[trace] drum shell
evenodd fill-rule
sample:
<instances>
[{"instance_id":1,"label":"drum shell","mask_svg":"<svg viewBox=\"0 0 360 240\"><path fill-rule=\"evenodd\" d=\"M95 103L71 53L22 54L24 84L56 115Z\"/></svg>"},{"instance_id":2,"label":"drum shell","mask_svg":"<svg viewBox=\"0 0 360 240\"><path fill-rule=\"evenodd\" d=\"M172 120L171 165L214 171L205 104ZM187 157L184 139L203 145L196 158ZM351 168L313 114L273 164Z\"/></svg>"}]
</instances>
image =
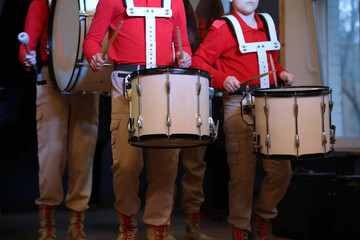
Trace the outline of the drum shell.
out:
<instances>
[{"instance_id":1,"label":"drum shell","mask_svg":"<svg viewBox=\"0 0 360 240\"><path fill-rule=\"evenodd\" d=\"M129 141L138 146L143 146L149 144L145 142L143 144L141 138L154 138L150 144L154 147L186 147L203 145L211 143L210 138L209 113L209 79L201 75L192 75L190 72L174 73L171 68L169 72L160 72L157 74L148 74L144 70L142 74L129 79L131 82L131 99L130 103L131 115L134 119L135 123L135 130L133 138ZM141 129L136 123L141 111L143 122ZM139 97L136 88L139 83L141 86L141 97ZM167 84L168 78L170 83L169 103L168 101ZM201 126L197 126L198 112L201 117ZM171 125L168 128L168 109L170 114ZM201 85L201 89L199 97L198 96L198 81ZM156 143L156 138L160 140Z\"/></svg>"},{"instance_id":2,"label":"drum shell","mask_svg":"<svg viewBox=\"0 0 360 240\"><path fill-rule=\"evenodd\" d=\"M255 96L255 130L259 138L260 147L257 152L267 157L276 159L279 158L301 159L314 158L326 156L333 150L330 141L330 127L329 92L324 87L324 91L312 92L310 87L304 87L302 88L293 88L294 92L290 93L284 89L272 89L270 94L265 94L267 90L262 90L262 94L253 93ZM266 146L266 137L268 133L270 137L270 147ZM323 131L328 141L323 145ZM322 104L325 103L325 111L323 116L322 112ZM265 105L268 105L267 118L264 109ZM297 147L296 133L298 132L299 146ZM296 118L296 114L295 103L298 107L297 110L298 114ZM298 89L301 94L296 93ZM271 94L276 92L279 94Z\"/></svg>"}]
</instances>

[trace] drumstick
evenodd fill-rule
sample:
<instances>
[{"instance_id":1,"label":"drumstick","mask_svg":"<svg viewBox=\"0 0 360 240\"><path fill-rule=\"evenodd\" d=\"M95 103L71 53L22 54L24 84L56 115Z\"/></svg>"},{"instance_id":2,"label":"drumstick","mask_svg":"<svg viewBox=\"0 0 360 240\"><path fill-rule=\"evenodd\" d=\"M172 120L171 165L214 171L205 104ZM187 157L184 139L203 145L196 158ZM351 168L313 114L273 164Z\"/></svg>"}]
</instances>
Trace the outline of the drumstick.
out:
<instances>
[{"instance_id":1,"label":"drumstick","mask_svg":"<svg viewBox=\"0 0 360 240\"><path fill-rule=\"evenodd\" d=\"M110 40L105 49L103 53L103 59L105 59L105 57L109 49L118 33L122 25L123 21L122 20L116 29Z\"/></svg>"},{"instance_id":2,"label":"drumstick","mask_svg":"<svg viewBox=\"0 0 360 240\"><path fill-rule=\"evenodd\" d=\"M270 54L270 61L272 70L276 71L274 63L272 56L272 54ZM273 74L275 86L277 89L278 86L277 79L275 71Z\"/></svg>"},{"instance_id":3,"label":"drumstick","mask_svg":"<svg viewBox=\"0 0 360 240\"><path fill-rule=\"evenodd\" d=\"M240 82L240 85L243 85L247 83L255 80L268 75L272 73L276 72L276 70L273 70L268 72L257 76L246 80L242 82Z\"/></svg>"},{"instance_id":4,"label":"drumstick","mask_svg":"<svg viewBox=\"0 0 360 240\"><path fill-rule=\"evenodd\" d=\"M179 27L177 27L177 34L179 47L180 55L180 59L184 58L183 57L183 51L181 37Z\"/></svg>"}]
</instances>

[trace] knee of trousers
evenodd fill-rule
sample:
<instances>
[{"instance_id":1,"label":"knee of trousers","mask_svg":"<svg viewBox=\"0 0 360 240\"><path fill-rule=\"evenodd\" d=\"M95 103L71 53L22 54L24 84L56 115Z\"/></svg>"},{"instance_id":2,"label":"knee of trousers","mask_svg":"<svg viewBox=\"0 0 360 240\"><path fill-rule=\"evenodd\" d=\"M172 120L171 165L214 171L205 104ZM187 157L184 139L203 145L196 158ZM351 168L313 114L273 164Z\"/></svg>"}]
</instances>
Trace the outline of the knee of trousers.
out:
<instances>
[{"instance_id":1,"label":"knee of trousers","mask_svg":"<svg viewBox=\"0 0 360 240\"><path fill-rule=\"evenodd\" d=\"M270 182L276 185L285 185L287 186L290 182L292 175L291 167L290 165L290 161L286 160L264 160L263 163L265 166L265 170L267 174L266 177L266 181Z\"/></svg>"}]
</instances>

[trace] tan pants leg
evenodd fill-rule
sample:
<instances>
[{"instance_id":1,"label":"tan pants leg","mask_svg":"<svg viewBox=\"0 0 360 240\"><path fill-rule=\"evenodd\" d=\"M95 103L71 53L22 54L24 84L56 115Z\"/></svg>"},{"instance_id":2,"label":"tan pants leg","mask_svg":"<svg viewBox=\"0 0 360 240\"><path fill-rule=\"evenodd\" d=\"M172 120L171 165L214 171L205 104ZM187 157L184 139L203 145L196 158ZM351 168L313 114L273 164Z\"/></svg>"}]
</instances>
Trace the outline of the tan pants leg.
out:
<instances>
[{"instance_id":1,"label":"tan pants leg","mask_svg":"<svg viewBox=\"0 0 360 240\"><path fill-rule=\"evenodd\" d=\"M142 149L140 148L131 146L128 142L128 133L126 129L129 117L129 104L127 99L123 96L122 89L118 89L122 84L113 83L112 88L112 103L111 124L110 128L111 132L111 136L113 159L112 172L113 170L113 184L116 200L114 206L117 211L125 215L130 216L135 215L140 207L141 203L139 196L139 186L140 182L139 177L143 168Z\"/></svg>"},{"instance_id":2,"label":"tan pants leg","mask_svg":"<svg viewBox=\"0 0 360 240\"><path fill-rule=\"evenodd\" d=\"M174 192L174 186L177 174L178 161L180 149L146 149L145 151L147 155L147 172L148 186L146 194L146 200L145 211L143 217L143 224L158 226L170 224L170 216L172 211Z\"/></svg>"},{"instance_id":3,"label":"tan pants leg","mask_svg":"<svg viewBox=\"0 0 360 240\"><path fill-rule=\"evenodd\" d=\"M98 97L93 95L89 97L83 96L76 100L83 104L80 109L87 109L83 106L90 108L86 111L82 111L76 114L71 111L73 107L72 104L71 96L56 93L51 86L49 79L48 68L44 67L41 72L42 74L42 79L47 80L47 85L37 85L37 111L36 115L37 121L38 148L39 168L39 185L40 197L36 200L36 204L54 206L58 205L63 201L64 197L62 182L62 178L67 160L69 160L69 180L69 189L66 201L66 206L74 210L81 211L85 210L90 196L91 188L92 160L95 147L97 132ZM72 124L69 119L73 119L78 124ZM81 175L74 178L74 172ZM84 138L88 140L80 142ZM73 186L80 185L77 187Z\"/></svg>"},{"instance_id":4,"label":"tan pants leg","mask_svg":"<svg viewBox=\"0 0 360 240\"><path fill-rule=\"evenodd\" d=\"M228 161L230 168L229 199L229 204L230 212L228 220L231 225L235 227L250 231L250 220L252 212L253 188L255 175L256 161L256 155L252 153L252 148L251 137L253 129L244 122L241 117L240 102L241 96L228 96L224 93L224 130L226 137L226 146L228 157ZM266 173L266 177L263 181L259 195L255 203L253 213L261 218L266 220L274 218L277 214L276 206L284 196L290 181L291 175L291 170L290 161L284 160L271 160L265 159L263 162L263 167Z\"/></svg>"},{"instance_id":5,"label":"tan pants leg","mask_svg":"<svg viewBox=\"0 0 360 240\"><path fill-rule=\"evenodd\" d=\"M224 129L227 155L230 171L229 194L229 212L228 221L231 226L245 230L250 230L250 221L252 209L253 191L255 173L256 163L256 157L252 152L252 145L251 138L253 129L242 120L240 106L241 96L228 96L224 93L223 97L224 117Z\"/></svg>"},{"instance_id":6,"label":"tan pants leg","mask_svg":"<svg viewBox=\"0 0 360 240\"><path fill-rule=\"evenodd\" d=\"M186 148L181 149L180 153L181 157L182 165L184 172L182 178L182 207L186 214L191 214L195 212L199 212L201 206L204 201L203 183L204 179L204 175L206 167L206 163L204 161L204 157L206 149L206 146L200 146L202 147Z\"/></svg>"},{"instance_id":7,"label":"tan pants leg","mask_svg":"<svg viewBox=\"0 0 360 240\"><path fill-rule=\"evenodd\" d=\"M68 168L69 174L68 185L68 189L65 200L65 206L70 209L77 212L82 212L87 209L87 205L90 198L92 185L93 162L97 139L99 102L99 95L88 94L86 95L71 95L69 100L71 108L70 112L68 150Z\"/></svg>"},{"instance_id":8,"label":"tan pants leg","mask_svg":"<svg viewBox=\"0 0 360 240\"><path fill-rule=\"evenodd\" d=\"M254 205L253 214L258 216L262 219L267 220L275 218L277 216L277 212L276 205L281 201L285 194L291 178L292 174L291 169L291 165L289 160L275 160L263 159L263 167L266 173L265 179L263 180L260 192L258 197Z\"/></svg>"}]
</instances>

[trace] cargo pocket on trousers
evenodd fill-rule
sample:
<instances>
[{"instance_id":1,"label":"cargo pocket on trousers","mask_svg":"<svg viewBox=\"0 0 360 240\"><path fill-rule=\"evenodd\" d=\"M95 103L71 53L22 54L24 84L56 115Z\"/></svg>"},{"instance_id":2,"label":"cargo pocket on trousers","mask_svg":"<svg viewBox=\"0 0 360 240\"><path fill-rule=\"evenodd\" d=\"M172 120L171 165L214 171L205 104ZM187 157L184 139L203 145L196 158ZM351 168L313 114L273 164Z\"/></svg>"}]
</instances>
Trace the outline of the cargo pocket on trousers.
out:
<instances>
[{"instance_id":1,"label":"cargo pocket on trousers","mask_svg":"<svg viewBox=\"0 0 360 240\"><path fill-rule=\"evenodd\" d=\"M118 120L112 120L110 125L111 139L112 150L113 156L113 160L118 159L118 150L116 146L117 137L118 131L117 131L120 125L121 120L120 119Z\"/></svg>"},{"instance_id":2,"label":"cargo pocket on trousers","mask_svg":"<svg viewBox=\"0 0 360 240\"><path fill-rule=\"evenodd\" d=\"M228 158L228 164L231 165L237 164L238 157L239 151L239 142L233 142L229 143L226 143L226 150Z\"/></svg>"},{"instance_id":3,"label":"cargo pocket on trousers","mask_svg":"<svg viewBox=\"0 0 360 240\"><path fill-rule=\"evenodd\" d=\"M111 135L111 144L114 145L116 141L116 131L119 127L121 120L115 120L111 121L110 129Z\"/></svg>"}]
</instances>

